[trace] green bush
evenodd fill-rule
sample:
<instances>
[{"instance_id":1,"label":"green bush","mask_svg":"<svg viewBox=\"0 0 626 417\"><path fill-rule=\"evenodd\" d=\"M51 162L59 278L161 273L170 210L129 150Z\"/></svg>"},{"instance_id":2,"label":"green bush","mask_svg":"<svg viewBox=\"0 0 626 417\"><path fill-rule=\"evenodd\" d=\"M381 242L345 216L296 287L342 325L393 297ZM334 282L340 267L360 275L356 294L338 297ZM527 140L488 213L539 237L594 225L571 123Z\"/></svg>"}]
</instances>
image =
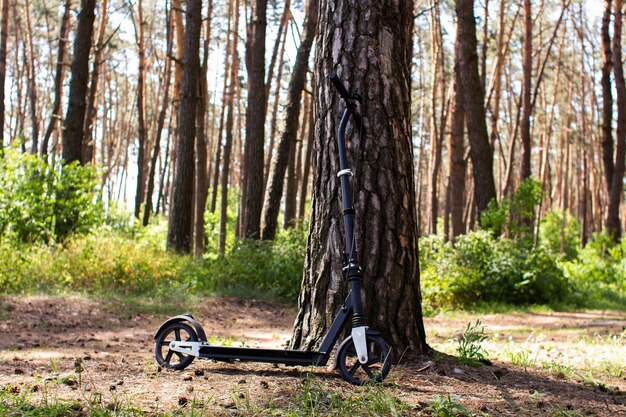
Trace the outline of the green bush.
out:
<instances>
[{"instance_id":1,"label":"green bush","mask_svg":"<svg viewBox=\"0 0 626 417\"><path fill-rule=\"evenodd\" d=\"M486 230L490 231L496 235L503 233L511 237L526 238L533 233L525 219L532 219L535 214L535 210L542 198L541 185L538 181L533 178L528 178L520 184L515 192L510 196L503 198L499 205L494 199L490 202L488 208L481 215L481 227Z\"/></svg>"},{"instance_id":2,"label":"green bush","mask_svg":"<svg viewBox=\"0 0 626 417\"><path fill-rule=\"evenodd\" d=\"M575 289L573 301L579 305L590 306L601 306L619 308L623 309L626 304L626 239L622 240L619 244L615 244L605 232L593 236L584 248L578 250L577 257L563 262L562 266L565 275Z\"/></svg>"},{"instance_id":3,"label":"green bush","mask_svg":"<svg viewBox=\"0 0 626 417\"><path fill-rule=\"evenodd\" d=\"M147 294L164 295L183 292L239 296L244 297L271 297L295 301L299 292L304 258L305 230L300 228L280 232L274 242L257 242L236 240L224 257L210 257L200 260L167 252L164 244L167 224L161 220L133 233L119 231L107 226L99 227L84 235L74 234L61 243L49 245L39 242L30 244L8 239L0 240L0 293L5 294L74 291L93 293Z\"/></svg>"},{"instance_id":4,"label":"green bush","mask_svg":"<svg viewBox=\"0 0 626 417\"><path fill-rule=\"evenodd\" d=\"M14 148L8 148L0 159L0 235L24 242L49 242L63 239L72 232L83 233L102 221L103 210L98 198L98 172L92 167L82 167L76 163L64 166L49 164L43 159L34 155L23 153Z\"/></svg>"},{"instance_id":5,"label":"green bush","mask_svg":"<svg viewBox=\"0 0 626 417\"><path fill-rule=\"evenodd\" d=\"M241 296L260 294L265 294L283 299L296 300L299 293L304 262L306 228L303 227L280 231L273 242L267 241L257 241L235 240L232 249L222 258L211 257L205 260L198 282L199 286L205 291L223 293L230 295Z\"/></svg>"},{"instance_id":6,"label":"green bush","mask_svg":"<svg viewBox=\"0 0 626 417\"><path fill-rule=\"evenodd\" d=\"M579 235L580 231L580 226L577 220L568 213L565 217L565 223L563 226L563 213L559 210L554 210L549 212L541 222L539 229L539 240L540 246L554 256L563 256L566 260L571 260L577 258L580 241ZM563 240L563 253L561 253L561 240ZM563 239L561 239L561 230L563 227Z\"/></svg>"},{"instance_id":7,"label":"green bush","mask_svg":"<svg viewBox=\"0 0 626 417\"><path fill-rule=\"evenodd\" d=\"M568 295L570 288L554 257L541 248L533 249L524 242L501 237L497 238L489 231L477 231L458 237L454 247L440 238L427 238L422 241L420 257L421 264L423 296L426 309L436 309L465 306L480 303L503 303L519 305L528 304L545 304L562 299Z\"/></svg>"}]
</instances>

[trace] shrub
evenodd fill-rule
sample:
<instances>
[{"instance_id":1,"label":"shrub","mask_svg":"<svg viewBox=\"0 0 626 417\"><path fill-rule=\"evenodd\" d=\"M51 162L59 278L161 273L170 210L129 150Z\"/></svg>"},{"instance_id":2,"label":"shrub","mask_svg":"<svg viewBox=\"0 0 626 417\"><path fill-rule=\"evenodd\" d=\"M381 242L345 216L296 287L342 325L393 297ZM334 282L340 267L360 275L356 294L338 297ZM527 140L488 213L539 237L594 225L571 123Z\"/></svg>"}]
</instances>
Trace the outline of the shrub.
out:
<instances>
[{"instance_id":1,"label":"shrub","mask_svg":"<svg viewBox=\"0 0 626 417\"><path fill-rule=\"evenodd\" d=\"M102 206L98 199L98 173L92 166L82 167L76 163L64 166L52 164L48 164L45 160L34 155L23 153L14 148L8 148L0 160L0 235L13 238L23 242L47 242L61 240L73 232L84 233L102 221Z\"/></svg>"},{"instance_id":2,"label":"shrub","mask_svg":"<svg viewBox=\"0 0 626 417\"><path fill-rule=\"evenodd\" d=\"M512 195L502 199L499 205L495 200L491 201L487 209L481 215L481 227L486 230L490 231L496 235L503 233L508 236L520 238L525 238L532 234L532 231L524 220L533 218L535 214L535 210L542 198L541 185L538 181L533 178L528 178L519 184L518 188Z\"/></svg>"},{"instance_id":3,"label":"shrub","mask_svg":"<svg viewBox=\"0 0 626 417\"><path fill-rule=\"evenodd\" d=\"M626 239L622 240L619 244L615 244L606 233L595 234L583 249L579 249L576 258L563 262L562 266L565 275L571 282L575 290L573 301L580 305L591 306L599 305L606 307L624 308L626 301Z\"/></svg>"},{"instance_id":4,"label":"shrub","mask_svg":"<svg viewBox=\"0 0 626 417\"><path fill-rule=\"evenodd\" d=\"M439 238L427 238L421 246L422 288L426 309L437 309L447 306L455 307L480 303L536 304L543 304L562 299L569 293L570 289L555 259L541 248L533 249L523 241L517 241L503 237L497 238L489 231L477 231L458 237L455 247Z\"/></svg>"},{"instance_id":5,"label":"shrub","mask_svg":"<svg viewBox=\"0 0 626 417\"><path fill-rule=\"evenodd\" d=\"M134 233L122 232L106 226L99 227L84 235L75 234L64 241L53 245L47 245L40 242L29 244L8 239L0 240L0 293L31 293L65 291L69 290L93 293L151 294L169 295L173 293L190 292L249 297L274 297L295 301L299 292L304 258L304 228L293 229L279 233L275 242L257 242L236 240L233 248L222 258L211 257L201 260L194 260L187 256L182 256L165 251L166 222L158 221L153 224Z\"/></svg>"},{"instance_id":6,"label":"shrub","mask_svg":"<svg viewBox=\"0 0 626 417\"><path fill-rule=\"evenodd\" d=\"M563 225L563 212L559 210L554 210L549 212L541 222L539 229L539 245L554 256L561 256L568 260L571 260L577 257L580 244L580 240L579 236L580 226L576 218L567 213L565 217L565 225ZM563 240L563 251L561 254L561 240ZM561 239L561 230L563 226L563 239Z\"/></svg>"},{"instance_id":7,"label":"shrub","mask_svg":"<svg viewBox=\"0 0 626 417\"><path fill-rule=\"evenodd\" d=\"M274 241L259 241L235 240L232 249L222 258L211 257L205 261L198 284L205 291L222 293L239 296L265 294L283 299L296 300L299 293L304 261L306 228L302 227L279 232Z\"/></svg>"}]
</instances>

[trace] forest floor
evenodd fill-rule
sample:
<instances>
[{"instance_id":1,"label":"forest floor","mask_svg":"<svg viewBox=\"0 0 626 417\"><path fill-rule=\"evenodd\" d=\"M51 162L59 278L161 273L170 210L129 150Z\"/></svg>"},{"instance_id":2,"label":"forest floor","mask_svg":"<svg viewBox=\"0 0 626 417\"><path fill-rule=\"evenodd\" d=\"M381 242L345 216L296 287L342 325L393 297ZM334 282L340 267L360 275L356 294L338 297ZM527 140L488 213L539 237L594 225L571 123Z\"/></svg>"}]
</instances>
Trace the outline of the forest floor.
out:
<instances>
[{"instance_id":1,"label":"forest floor","mask_svg":"<svg viewBox=\"0 0 626 417\"><path fill-rule=\"evenodd\" d=\"M187 415L382 415L573 416L626 416L626 313L609 311L559 312L540 311L498 314L458 313L425 319L428 341L435 351L427 356L405 356L392 370L383 387L354 387L343 381L337 372L322 368L290 367L245 363L230 364L196 361L182 372L157 369L153 356L153 332L176 308L74 296L0 297L0 413L22 415L14 410L34 409L52 404L69 404L70 415L85 415L98 406L116 416L117 410L126 410L129 415L158 415L165 412ZM211 298L190 308L214 342L234 345L281 347L288 340L295 313L293 306L271 302L217 298ZM478 318L485 325L489 339L484 346L493 365L471 366L456 358L456 333ZM442 414L445 409L456 410L456 414Z\"/></svg>"}]
</instances>

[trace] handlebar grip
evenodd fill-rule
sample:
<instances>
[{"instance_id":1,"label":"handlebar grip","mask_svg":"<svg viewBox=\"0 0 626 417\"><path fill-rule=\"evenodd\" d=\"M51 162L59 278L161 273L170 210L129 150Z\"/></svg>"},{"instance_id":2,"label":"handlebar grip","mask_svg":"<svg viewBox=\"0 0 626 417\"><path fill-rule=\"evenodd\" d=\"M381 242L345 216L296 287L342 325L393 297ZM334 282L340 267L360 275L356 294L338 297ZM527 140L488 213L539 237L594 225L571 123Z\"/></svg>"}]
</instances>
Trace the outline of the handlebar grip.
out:
<instances>
[{"instance_id":1,"label":"handlebar grip","mask_svg":"<svg viewBox=\"0 0 626 417\"><path fill-rule=\"evenodd\" d=\"M337 75L336 72L332 72L329 74L329 78L332 83L344 100L348 101L353 100L351 96L348 92L344 85Z\"/></svg>"}]
</instances>

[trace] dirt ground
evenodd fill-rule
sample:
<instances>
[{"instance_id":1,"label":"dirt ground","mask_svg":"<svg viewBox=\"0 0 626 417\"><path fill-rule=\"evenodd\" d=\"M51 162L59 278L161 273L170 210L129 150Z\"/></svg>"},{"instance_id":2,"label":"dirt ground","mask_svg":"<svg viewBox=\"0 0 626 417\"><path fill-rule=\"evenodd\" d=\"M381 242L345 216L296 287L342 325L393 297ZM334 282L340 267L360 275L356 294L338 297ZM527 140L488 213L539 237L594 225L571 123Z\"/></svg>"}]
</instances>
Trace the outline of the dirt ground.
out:
<instances>
[{"instance_id":1,"label":"dirt ground","mask_svg":"<svg viewBox=\"0 0 626 417\"><path fill-rule=\"evenodd\" d=\"M14 392L27 392L31 401L58 399L97 399L107 402L123 398L147 413L186 408L193 399L203 404L209 415L246 415L241 403L252 404L257 411L267 405L284 403L298 393L309 373L324 388L345 394L361 389L345 383L337 372L321 368L288 367L263 364L230 364L196 361L183 372L158 370L153 357L153 333L169 315L164 313L146 313L117 301L101 301L80 297L28 297L24 298L0 298L0 388ZM626 416L626 369L615 371L596 384L548 371L537 363L522 368L498 356L491 366L474 367L462 364L444 353L455 333L477 317L466 314L425 319L428 341L438 351L427 356L402 358L385 381L385 391L411 407L408 415L430 415L424 409L437 396L457 395L459 403L477 415L506 416ZM599 343L593 340L609 340L616 352L626 352L626 337L611 339L612 335L626 335L626 313L593 311L576 313L525 313L484 315L480 317L495 341L492 349L536 340L560 358L594 356ZM207 334L219 343L250 346L281 347L289 338L295 312L291 306L259 301L211 298L191 311L203 325ZM83 368L78 381L77 365Z\"/></svg>"}]
</instances>

